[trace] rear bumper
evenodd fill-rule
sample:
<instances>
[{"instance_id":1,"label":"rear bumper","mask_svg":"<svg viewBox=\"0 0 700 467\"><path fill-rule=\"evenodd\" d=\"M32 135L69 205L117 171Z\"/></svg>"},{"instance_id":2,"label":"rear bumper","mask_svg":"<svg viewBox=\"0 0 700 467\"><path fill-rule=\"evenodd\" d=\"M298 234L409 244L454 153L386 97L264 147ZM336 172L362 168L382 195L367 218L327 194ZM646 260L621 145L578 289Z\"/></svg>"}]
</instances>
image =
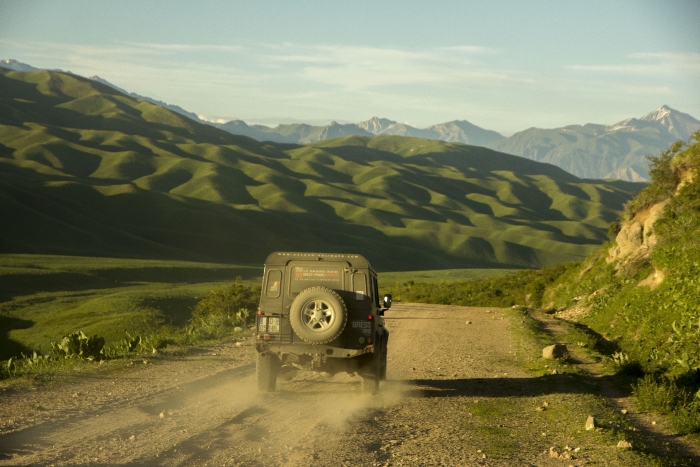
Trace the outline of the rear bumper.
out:
<instances>
[{"instance_id":1,"label":"rear bumper","mask_svg":"<svg viewBox=\"0 0 700 467\"><path fill-rule=\"evenodd\" d=\"M334 374L340 372L356 373L360 372L372 362L374 348L370 346L360 349L351 349L320 345L301 344L295 345L278 345L268 343L255 345L259 353L270 353L278 356L281 365L314 371L328 372Z\"/></svg>"}]
</instances>

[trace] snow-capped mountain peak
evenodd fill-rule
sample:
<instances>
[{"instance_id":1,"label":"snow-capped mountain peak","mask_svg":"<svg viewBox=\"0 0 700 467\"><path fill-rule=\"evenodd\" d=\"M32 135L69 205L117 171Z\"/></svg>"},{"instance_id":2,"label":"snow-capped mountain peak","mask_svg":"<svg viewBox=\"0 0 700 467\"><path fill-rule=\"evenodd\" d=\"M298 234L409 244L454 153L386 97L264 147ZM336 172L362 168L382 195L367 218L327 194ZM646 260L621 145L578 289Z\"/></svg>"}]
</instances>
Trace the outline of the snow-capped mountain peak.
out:
<instances>
[{"instance_id":1,"label":"snow-capped mountain peak","mask_svg":"<svg viewBox=\"0 0 700 467\"><path fill-rule=\"evenodd\" d=\"M396 121L391 120L384 118L379 118L375 116L369 120L358 123L357 125L359 128L374 134L379 134L388 128L388 127L397 123Z\"/></svg>"},{"instance_id":2,"label":"snow-capped mountain peak","mask_svg":"<svg viewBox=\"0 0 700 467\"><path fill-rule=\"evenodd\" d=\"M666 105L662 105L662 106L656 109L651 112L640 118L640 120L649 121L659 121L675 113L681 113L671 108Z\"/></svg>"},{"instance_id":3,"label":"snow-capped mountain peak","mask_svg":"<svg viewBox=\"0 0 700 467\"><path fill-rule=\"evenodd\" d=\"M688 114L676 110L666 105L662 106L639 118L630 118L619 122L606 128L606 132L613 133L619 131L640 131L652 127L661 128L673 137L683 140L687 140L691 134L700 129L700 121Z\"/></svg>"},{"instance_id":4,"label":"snow-capped mountain peak","mask_svg":"<svg viewBox=\"0 0 700 467\"><path fill-rule=\"evenodd\" d=\"M27 64L18 61L14 59L5 59L0 61L0 67L10 69L16 71L26 72L33 71L38 71L39 69Z\"/></svg>"},{"instance_id":5,"label":"snow-capped mountain peak","mask_svg":"<svg viewBox=\"0 0 700 467\"><path fill-rule=\"evenodd\" d=\"M641 121L649 122L653 122L663 127L671 134L675 137L682 140L686 140L696 131L700 128L700 121L688 114L678 111L667 106L663 105L650 113L640 118Z\"/></svg>"}]
</instances>

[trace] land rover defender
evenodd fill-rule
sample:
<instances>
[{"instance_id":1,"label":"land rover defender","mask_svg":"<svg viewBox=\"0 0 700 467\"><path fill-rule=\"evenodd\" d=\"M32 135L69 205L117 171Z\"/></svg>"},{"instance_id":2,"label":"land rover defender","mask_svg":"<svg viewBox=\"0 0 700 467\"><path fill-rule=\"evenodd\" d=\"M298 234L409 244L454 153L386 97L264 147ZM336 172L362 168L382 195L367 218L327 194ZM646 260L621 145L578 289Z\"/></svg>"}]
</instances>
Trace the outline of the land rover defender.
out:
<instances>
[{"instance_id":1,"label":"land rover defender","mask_svg":"<svg viewBox=\"0 0 700 467\"><path fill-rule=\"evenodd\" d=\"M278 375L299 369L331 373L346 372L360 375L362 391L375 393L379 387L379 381L386 378L387 347L389 332L384 326L383 314L391 305L391 295L386 295L380 302L376 273L366 258L357 254L275 252L269 255L265 263L261 297L257 319L257 385L261 392L275 391Z\"/></svg>"}]
</instances>

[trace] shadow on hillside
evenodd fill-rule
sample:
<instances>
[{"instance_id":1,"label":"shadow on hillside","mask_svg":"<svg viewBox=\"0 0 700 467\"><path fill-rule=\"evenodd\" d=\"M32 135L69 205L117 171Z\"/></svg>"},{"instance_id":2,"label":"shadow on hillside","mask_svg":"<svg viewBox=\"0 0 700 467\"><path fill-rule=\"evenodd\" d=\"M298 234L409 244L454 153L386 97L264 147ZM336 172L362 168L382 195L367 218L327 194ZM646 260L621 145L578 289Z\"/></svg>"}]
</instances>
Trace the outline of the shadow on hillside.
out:
<instances>
[{"instance_id":1,"label":"shadow on hillside","mask_svg":"<svg viewBox=\"0 0 700 467\"><path fill-rule=\"evenodd\" d=\"M20 329L28 329L35 325L33 321L10 317L0 316L0 344L0 360L6 360L12 357L18 357L22 353L29 355L32 350L13 340L9 336L9 331Z\"/></svg>"},{"instance_id":2,"label":"shadow on hillside","mask_svg":"<svg viewBox=\"0 0 700 467\"><path fill-rule=\"evenodd\" d=\"M572 326L583 333L591 337L594 343L593 349L602 355L609 356L621 350L618 344L614 341L609 340L601 334L595 331L584 324L571 321L567 321L567 325ZM553 341L557 341L557 337L554 332L550 329L549 325L536 315L531 314L530 317L536 321L539 331L547 334L551 337ZM581 363L574 359L570 359L572 363Z\"/></svg>"},{"instance_id":3,"label":"shadow on hillside","mask_svg":"<svg viewBox=\"0 0 700 467\"><path fill-rule=\"evenodd\" d=\"M585 324L573 322L569 322L568 324L573 326L578 330L590 336L594 341L594 350L603 355L609 356L621 350L617 342L609 340L599 333L590 328Z\"/></svg>"},{"instance_id":4,"label":"shadow on hillside","mask_svg":"<svg viewBox=\"0 0 700 467\"><path fill-rule=\"evenodd\" d=\"M271 251L326 251L360 253L372 259L378 269L389 270L462 268L511 266L518 267L531 266L529 258L513 257L503 264L491 253L456 245L458 253L449 255L426 234L414 237L389 235L383 227L355 224L323 210L324 216L314 213L243 210L203 200L181 197L173 198L170 194L140 190L107 196L97 191L88 184L64 186L46 183L65 181L65 177L38 174L27 168L14 168L5 178L22 181L3 186L3 194L13 200L18 200L16 215L6 221L11 225L21 225L24 236L11 238L12 252L112 257L162 258L195 261L231 262L235 264L261 264ZM23 180L33 180L27 185Z\"/></svg>"},{"instance_id":5,"label":"shadow on hillside","mask_svg":"<svg viewBox=\"0 0 700 467\"><path fill-rule=\"evenodd\" d=\"M235 268L162 267L147 267L145 268L119 268L99 270L88 270L84 273L68 272L58 272L47 274L23 274L7 275L3 277L3 283L0 289L0 303L21 296L39 293L64 292L78 292L87 290L120 288L145 283L177 283L192 284L210 282L234 281L238 277L247 280L262 276L262 268L249 268L245 267Z\"/></svg>"},{"instance_id":6,"label":"shadow on hillside","mask_svg":"<svg viewBox=\"0 0 700 467\"><path fill-rule=\"evenodd\" d=\"M143 300L143 305L160 310L167 323L179 327L184 326L192 317L192 312L198 303L198 299L194 297L164 297L162 298L154 298Z\"/></svg>"},{"instance_id":7,"label":"shadow on hillside","mask_svg":"<svg viewBox=\"0 0 700 467\"><path fill-rule=\"evenodd\" d=\"M53 274L25 274L7 275L3 277L3 283L0 289L0 303L11 300L16 297L44 292L75 291L79 291L100 288L114 288L123 287L124 284L112 282L108 282L95 277L76 273L66 273L62 272Z\"/></svg>"}]
</instances>

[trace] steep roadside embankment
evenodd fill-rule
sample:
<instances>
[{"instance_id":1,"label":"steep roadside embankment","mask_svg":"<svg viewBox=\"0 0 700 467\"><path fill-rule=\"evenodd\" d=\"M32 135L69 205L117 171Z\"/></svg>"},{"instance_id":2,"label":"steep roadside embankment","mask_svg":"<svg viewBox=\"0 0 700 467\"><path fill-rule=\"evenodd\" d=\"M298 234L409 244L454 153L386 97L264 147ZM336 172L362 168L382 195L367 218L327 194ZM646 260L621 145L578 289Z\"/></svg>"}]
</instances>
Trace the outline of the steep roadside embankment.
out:
<instances>
[{"instance_id":1,"label":"steep roadside embankment","mask_svg":"<svg viewBox=\"0 0 700 467\"><path fill-rule=\"evenodd\" d=\"M638 404L660 413L670 413L674 430L680 434L700 432L700 304L700 207L700 131L687 144L677 143L660 155L650 159L651 184L626 206L625 217L618 227L615 242L605 246L577 267L567 271L545 294L545 304L550 308L555 308L559 317L585 324L611 349L611 361L624 371L647 375L636 387Z\"/></svg>"}]
</instances>

